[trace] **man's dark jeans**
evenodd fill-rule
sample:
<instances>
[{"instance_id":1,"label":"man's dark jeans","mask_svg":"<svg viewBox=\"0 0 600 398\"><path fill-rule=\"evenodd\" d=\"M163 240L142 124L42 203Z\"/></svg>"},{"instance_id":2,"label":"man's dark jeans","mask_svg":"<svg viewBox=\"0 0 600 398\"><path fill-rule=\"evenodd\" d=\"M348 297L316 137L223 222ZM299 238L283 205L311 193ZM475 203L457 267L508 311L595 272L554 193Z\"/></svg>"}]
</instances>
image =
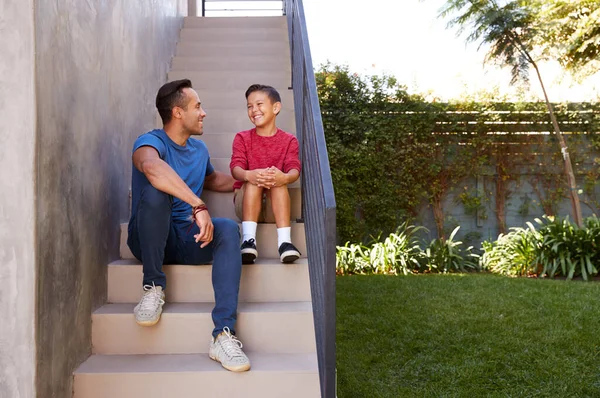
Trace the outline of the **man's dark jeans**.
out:
<instances>
[{"instance_id":1,"label":"man's dark jeans","mask_svg":"<svg viewBox=\"0 0 600 398\"><path fill-rule=\"evenodd\" d=\"M213 217L214 233L212 242L204 248L200 248L200 244L195 242L194 235L199 233L199 228L195 223L189 228L190 224L177 224L172 222L172 200L171 196L149 185L142 190L137 209L133 209L128 231L128 245L134 255L143 265L143 285L156 285L166 289L166 279L162 268L163 264L178 264L193 265L213 263L212 280L216 304L212 312L214 325L213 336L218 335L226 326L234 333L235 327L241 271L240 238L238 224L229 219Z\"/></svg>"}]
</instances>

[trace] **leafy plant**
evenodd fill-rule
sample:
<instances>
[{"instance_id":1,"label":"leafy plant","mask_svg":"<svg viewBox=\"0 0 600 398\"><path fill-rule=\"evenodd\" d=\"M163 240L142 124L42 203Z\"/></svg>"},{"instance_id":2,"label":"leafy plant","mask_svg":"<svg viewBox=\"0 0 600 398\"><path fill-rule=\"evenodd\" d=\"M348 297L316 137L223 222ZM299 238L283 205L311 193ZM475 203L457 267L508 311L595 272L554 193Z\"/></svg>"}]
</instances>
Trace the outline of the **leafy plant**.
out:
<instances>
[{"instance_id":1,"label":"leafy plant","mask_svg":"<svg viewBox=\"0 0 600 398\"><path fill-rule=\"evenodd\" d=\"M493 242L487 241L482 242L483 253L481 259L481 265L483 269L493 272L509 276L525 276L539 273L540 269L536 260L540 238L540 234L535 229L531 223L528 223L528 228L511 228L507 234L500 234L497 240Z\"/></svg>"},{"instance_id":2,"label":"leafy plant","mask_svg":"<svg viewBox=\"0 0 600 398\"><path fill-rule=\"evenodd\" d=\"M463 243L454 239L461 226L457 226L447 239L436 239L432 240L425 250L422 260L422 268L430 272L439 272L443 273L452 272L465 272L468 270L476 270L478 267L478 261L477 260L479 256L471 252L472 247L463 248Z\"/></svg>"},{"instance_id":3,"label":"leafy plant","mask_svg":"<svg viewBox=\"0 0 600 398\"><path fill-rule=\"evenodd\" d=\"M585 280L598 273L596 265L600 259L600 222L596 216L586 219L582 227L572 224L567 218L561 219L546 216L541 220L536 218L536 222L542 226L539 228L540 240L539 250L535 259L543 268L540 274L550 276L561 275L571 279L576 276L580 276Z\"/></svg>"}]
</instances>

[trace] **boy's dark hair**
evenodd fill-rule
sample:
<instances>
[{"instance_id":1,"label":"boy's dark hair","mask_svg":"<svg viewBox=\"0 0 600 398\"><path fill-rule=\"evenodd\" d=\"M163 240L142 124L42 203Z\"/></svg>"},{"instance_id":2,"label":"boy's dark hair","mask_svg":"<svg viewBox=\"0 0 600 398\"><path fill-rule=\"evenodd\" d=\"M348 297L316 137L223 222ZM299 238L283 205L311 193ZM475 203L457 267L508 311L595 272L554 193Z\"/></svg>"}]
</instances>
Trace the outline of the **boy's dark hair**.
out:
<instances>
[{"instance_id":1,"label":"boy's dark hair","mask_svg":"<svg viewBox=\"0 0 600 398\"><path fill-rule=\"evenodd\" d=\"M186 96L183 92L183 88L192 88L192 82L188 79L181 80L178 80L166 83L159 89L156 98L156 106L164 125L170 122L172 118L172 109L177 106L178 107L185 108L186 104Z\"/></svg>"},{"instance_id":2,"label":"boy's dark hair","mask_svg":"<svg viewBox=\"0 0 600 398\"><path fill-rule=\"evenodd\" d=\"M252 84L247 90L245 94L246 99L248 99L249 95L254 92L259 91L266 93L269 98L273 103L277 102L281 103L281 99L280 95L276 89L271 86L258 84Z\"/></svg>"}]
</instances>

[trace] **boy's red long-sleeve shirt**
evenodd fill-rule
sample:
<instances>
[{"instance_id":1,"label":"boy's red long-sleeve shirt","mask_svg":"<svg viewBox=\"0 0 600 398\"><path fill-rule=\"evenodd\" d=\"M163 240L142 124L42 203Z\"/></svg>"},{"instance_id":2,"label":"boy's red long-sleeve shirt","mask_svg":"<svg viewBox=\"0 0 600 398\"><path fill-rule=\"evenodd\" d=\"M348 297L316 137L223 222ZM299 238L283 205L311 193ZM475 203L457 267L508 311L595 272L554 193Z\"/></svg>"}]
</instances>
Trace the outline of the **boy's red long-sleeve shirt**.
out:
<instances>
[{"instance_id":1,"label":"boy's red long-sleeve shirt","mask_svg":"<svg viewBox=\"0 0 600 398\"><path fill-rule=\"evenodd\" d=\"M230 166L231 172L237 165L245 170L252 170L266 168L274 166L286 174L293 169L301 170L301 166L299 158L299 147L297 138L293 135L278 129L276 133L272 136L264 137L257 134L255 129L239 132L234 139L232 149L232 155ZM239 189L243 185L244 181L236 181L234 185L234 189Z\"/></svg>"}]
</instances>

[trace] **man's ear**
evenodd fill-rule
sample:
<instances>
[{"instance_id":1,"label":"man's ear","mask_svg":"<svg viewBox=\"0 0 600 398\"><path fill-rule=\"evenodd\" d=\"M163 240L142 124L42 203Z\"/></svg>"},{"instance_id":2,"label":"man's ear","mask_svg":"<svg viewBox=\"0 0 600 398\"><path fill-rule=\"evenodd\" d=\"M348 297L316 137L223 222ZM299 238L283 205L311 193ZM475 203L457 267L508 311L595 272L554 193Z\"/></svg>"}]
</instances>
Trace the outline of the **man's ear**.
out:
<instances>
[{"instance_id":1,"label":"man's ear","mask_svg":"<svg viewBox=\"0 0 600 398\"><path fill-rule=\"evenodd\" d=\"M182 116L182 110L180 107L176 106L172 108L172 118L175 118L180 119Z\"/></svg>"},{"instance_id":2,"label":"man's ear","mask_svg":"<svg viewBox=\"0 0 600 398\"><path fill-rule=\"evenodd\" d=\"M277 116L280 113L281 109L282 106L280 102L275 102L274 105L273 111Z\"/></svg>"}]
</instances>

